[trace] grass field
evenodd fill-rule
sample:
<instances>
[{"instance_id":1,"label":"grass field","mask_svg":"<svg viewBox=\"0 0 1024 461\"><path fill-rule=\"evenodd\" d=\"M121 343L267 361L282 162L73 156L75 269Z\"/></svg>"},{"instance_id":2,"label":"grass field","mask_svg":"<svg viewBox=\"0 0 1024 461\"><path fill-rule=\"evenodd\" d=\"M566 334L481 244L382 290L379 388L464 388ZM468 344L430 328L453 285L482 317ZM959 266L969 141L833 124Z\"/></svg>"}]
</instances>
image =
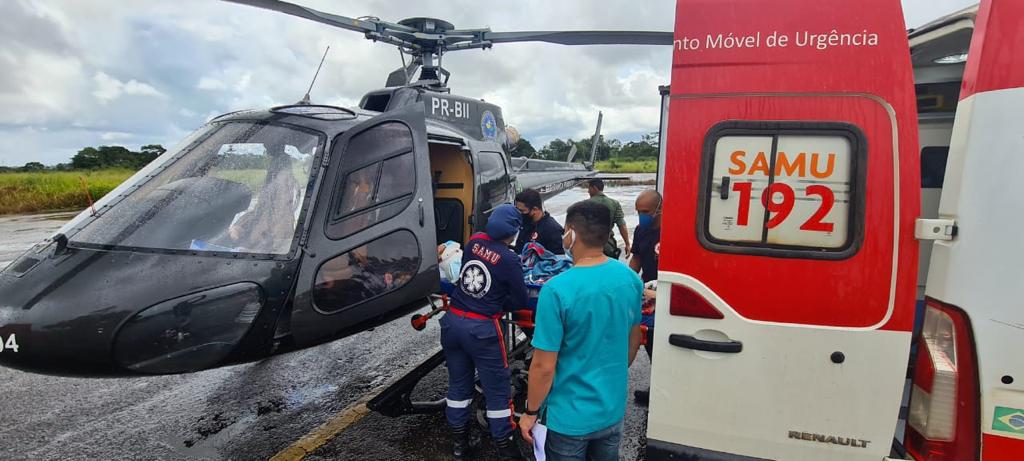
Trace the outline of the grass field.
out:
<instances>
[{"instance_id":1,"label":"grass field","mask_svg":"<svg viewBox=\"0 0 1024 461\"><path fill-rule=\"evenodd\" d=\"M132 175L134 170L110 170L55 172L30 172L0 173L0 214L27 213L69 209L78 210L88 206L89 200L80 178L84 178L93 200L97 200Z\"/></svg>"},{"instance_id":2,"label":"grass field","mask_svg":"<svg viewBox=\"0 0 1024 461\"><path fill-rule=\"evenodd\" d=\"M657 173L657 162L655 159L641 160L635 160L625 161L614 159L596 162L596 169L606 173Z\"/></svg>"}]
</instances>

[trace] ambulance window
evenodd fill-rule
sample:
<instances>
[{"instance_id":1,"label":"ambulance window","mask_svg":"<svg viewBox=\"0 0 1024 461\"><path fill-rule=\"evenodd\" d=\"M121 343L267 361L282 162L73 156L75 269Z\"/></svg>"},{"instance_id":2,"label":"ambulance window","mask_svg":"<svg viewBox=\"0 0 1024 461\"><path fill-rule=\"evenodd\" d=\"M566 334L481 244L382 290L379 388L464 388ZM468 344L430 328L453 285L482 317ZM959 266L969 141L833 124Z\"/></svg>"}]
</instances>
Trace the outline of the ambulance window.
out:
<instances>
[{"instance_id":1,"label":"ambulance window","mask_svg":"<svg viewBox=\"0 0 1024 461\"><path fill-rule=\"evenodd\" d=\"M701 193L703 230L701 241L708 248L725 252L807 257L843 258L853 254L860 228L861 212L858 206L864 142L859 130L847 124L774 122L747 124L743 122L726 122L711 130L705 147L703 188Z\"/></svg>"},{"instance_id":2,"label":"ambulance window","mask_svg":"<svg viewBox=\"0 0 1024 461\"><path fill-rule=\"evenodd\" d=\"M327 312L338 311L394 290L404 285L416 275L420 262L420 252L416 238L411 232L402 230L379 238L326 261L317 271L313 293L313 300L319 310Z\"/></svg>"},{"instance_id":3,"label":"ambulance window","mask_svg":"<svg viewBox=\"0 0 1024 461\"><path fill-rule=\"evenodd\" d=\"M924 147L921 152L921 158L920 162L921 168L921 188L941 188L943 184L949 148L947 145L940 147Z\"/></svg>"}]
</instances>

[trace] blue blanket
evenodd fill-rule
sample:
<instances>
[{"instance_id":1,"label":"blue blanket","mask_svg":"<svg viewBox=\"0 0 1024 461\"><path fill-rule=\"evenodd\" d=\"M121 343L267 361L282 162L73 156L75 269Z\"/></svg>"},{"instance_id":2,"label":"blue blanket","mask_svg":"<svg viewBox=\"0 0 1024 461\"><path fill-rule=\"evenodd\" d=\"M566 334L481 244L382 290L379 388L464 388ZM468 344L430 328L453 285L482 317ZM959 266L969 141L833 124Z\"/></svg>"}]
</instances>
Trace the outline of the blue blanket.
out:
<instances>
[{"instance_id":1,"label":"blue blanket","mask_svg":"<svg viewBox=\"0 0 1024 461\"><path fill-rule=\"evenodd\" d=\"M552 277L561 273L567 270L573 266L571 257L566 255L557 255L547 250L540 244L536 242L529 242L523 249L521 257L524 275L524 279L527 284L542 284Z\"/></svg>"}]
</instances>

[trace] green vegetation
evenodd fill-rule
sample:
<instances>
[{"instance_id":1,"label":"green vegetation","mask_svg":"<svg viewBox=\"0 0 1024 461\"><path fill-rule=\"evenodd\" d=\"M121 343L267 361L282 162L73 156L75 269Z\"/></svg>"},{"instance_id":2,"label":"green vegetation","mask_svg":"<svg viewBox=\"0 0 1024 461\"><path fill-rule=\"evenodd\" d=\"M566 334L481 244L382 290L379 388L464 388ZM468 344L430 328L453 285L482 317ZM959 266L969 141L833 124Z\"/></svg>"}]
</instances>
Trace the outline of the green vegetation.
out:
<instances>
[{"instance_id":1,"label":"green vegetation","mask_svg":"<svg viewBox=\"0 0 1024 461\"><path fill-rule=\"evenodd\" d=\"M606 173L657 173L657 159L629 160L610 159L610 160L600 161L596 162L595 168L600 171Z\"/></svg>"},{"instance_id":2,"label":"green vegetation","mask_svg":"<svg viewBox=\"0 0 1024 461\"><path fill-rule=\"evenodd\" d=\"M0 214L25 213L69 209L78 210L89 206L89 194L95 201L112 190L134 173L132 169L108 169L87 171L41 171L0 173ZM83 179L88 188L88 195L83 184Z\"/></svg>"},{"instance_id":3,"label":"green vegetation","mask_svg":"<svg viewBox=\"0 0 1024 461\"><path fill-rule=\"evenodd\" d=\"M69 163L47 166L37 162L29 162L21 167L10 167L0 166L0 214L28 213L61 210L79 210L89 206L90 194L93 201L98 200L140 169L166 151L161 145L145 145L135 152L121 146L84 147L74 155Z\"/></svg>"},{"instance_id":4,"label":"green vegetation","mask_svg":"<svg viewBox=\"0 0 1024 461\"><path fill-rule=\"evenodd\" d=\"M641 140L624 143L616 139L608 139L602 135L599 140L595 155L597 167L601 171L613 173L653 173L657 171L657 159L659 151L659 137L657 132L652 132L641 136ZM512 155L549 160L565 161L574 145L577 150L574 161L585 161L589 159L593 143L591 138L575 141L571 139L564 140L556 138L539 150L535 149L529 141L521 139L513 150Z\"/></svg>"}]
</instances>

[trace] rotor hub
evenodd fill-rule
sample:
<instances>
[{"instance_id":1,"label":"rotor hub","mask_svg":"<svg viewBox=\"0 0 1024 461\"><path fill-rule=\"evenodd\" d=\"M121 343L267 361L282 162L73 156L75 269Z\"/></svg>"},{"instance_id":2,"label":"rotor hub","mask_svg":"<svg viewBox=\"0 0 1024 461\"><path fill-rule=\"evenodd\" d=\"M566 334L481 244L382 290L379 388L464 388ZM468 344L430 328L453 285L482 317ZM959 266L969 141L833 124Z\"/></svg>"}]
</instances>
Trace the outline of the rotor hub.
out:
<instances>
[{"instance_id":1,"label":"rotor hub","mask_svg":"<svg viewBox=\"0 0 1024 461\"><path fill-rule=\"evenodd\" d=\"M455 29L454 25L450 22L434 18L422 17L415 17L413 18L406 18L397 23L401 25L413 28L420 32L434 34L447 32Z\"/></svg>"}]
</instances>

